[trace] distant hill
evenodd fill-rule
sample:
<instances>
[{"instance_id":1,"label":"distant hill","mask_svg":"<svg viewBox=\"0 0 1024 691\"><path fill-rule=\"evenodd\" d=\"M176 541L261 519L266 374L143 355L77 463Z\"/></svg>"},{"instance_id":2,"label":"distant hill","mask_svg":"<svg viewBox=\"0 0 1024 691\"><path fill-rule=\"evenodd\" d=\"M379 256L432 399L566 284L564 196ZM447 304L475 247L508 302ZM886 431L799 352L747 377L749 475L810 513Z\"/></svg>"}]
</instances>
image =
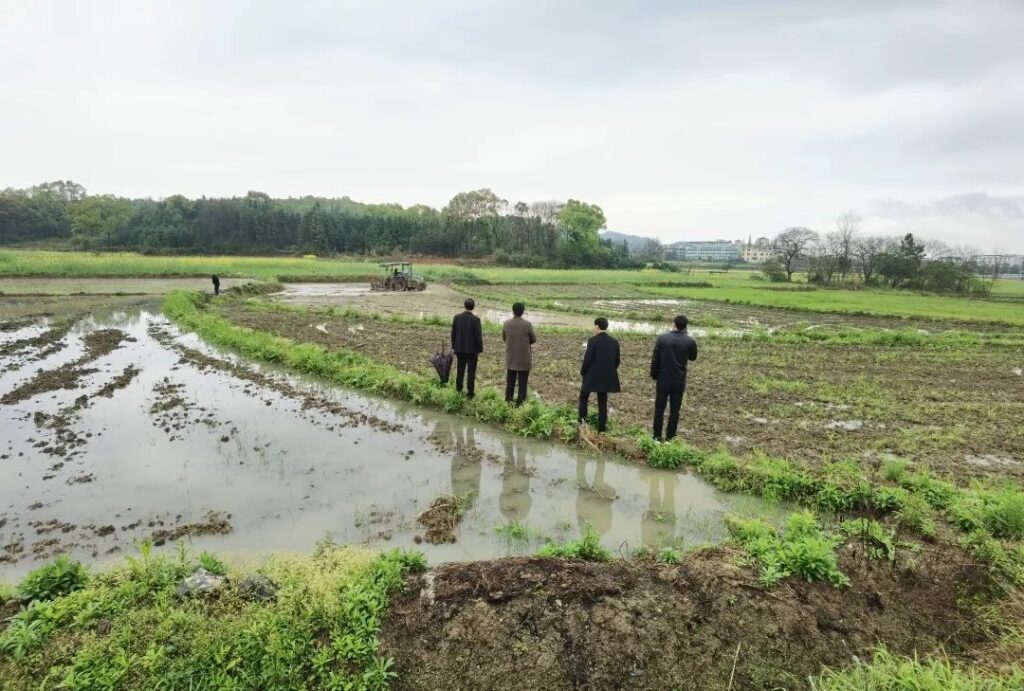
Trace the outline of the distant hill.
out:
<instances>
[{"instance_id":1,"label":"distant hill","mask_svg":"<svg viewBox=\"0 0 1024 691\"><path fill-rule=\"evenodd\" d=\"M643 248L645 244L650 238L611 231L606 231L601 234L601 238L609 240L616 244L620 244L624 241L628 244L630 251L639 250Z\"/></svg>"}]
</instances>

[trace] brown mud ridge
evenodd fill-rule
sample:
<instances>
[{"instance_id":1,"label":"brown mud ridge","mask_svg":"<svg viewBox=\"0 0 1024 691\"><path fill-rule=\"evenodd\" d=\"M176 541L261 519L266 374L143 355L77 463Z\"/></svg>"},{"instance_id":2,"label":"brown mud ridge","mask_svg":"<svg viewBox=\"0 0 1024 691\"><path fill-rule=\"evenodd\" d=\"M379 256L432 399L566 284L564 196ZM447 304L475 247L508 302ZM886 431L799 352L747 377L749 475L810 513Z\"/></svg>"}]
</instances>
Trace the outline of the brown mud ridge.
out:
<instances>
[{"instance_id":1,"label":"brown mud ridge","mask_svg":"<svg viewBox=\"0 0 1024 691\"><path fill-rule=\"evenodd\" d=\"M213 511L209 511L201 521L179 525L173 528L167 529L162 528L155 531L151 534L150 538L155 546L160 546L168 542L173 542L187 536L225 535L233 531L233 527L230 522L231 514Z\"/></svg>"},{"instance_id":2,"label":"brown mud ridge","mask_svg":"<svg viewBox=\"0 0 1024 691\"><path fill-rule=\"evenodd\" d=\"M15 340L0 346L0 357L12 356L25 351L32 351L27 359L23 360L21 364L42 359L62 349L67 345L64 339L71 327L73 321L67 320L51 327L37 336Z\"/></svg>"},{"instance_id":3,"label":"brown mud ridge","mask_svg":"<svg viewBox=\"0 0 1024 691\"><path fill-rule=\"evenodd\" d=\"M854 655L869 659L879 642L898 654L927 653L941 649L954 655L979 640L969 610L958 605L963 594L956 584L983 582L982 569L959 549L925 547L915 571L898 571L884 563L845 553L840 564L853 583L848 589L790 579L769 590L761 586L751 568L734 565L740 555L732 548L714 548L688 555L680 566L624 561L601 563L529 557L451 564L409 578L405 590L394 597L382 628L382 654L395 657L395 689L711 689L735 689L808 688L808 678L827 666L847 666Z\"/></svg>"},{"instance_id":4,"label":"brown mud ridge","mask_svg":"<svg viewBox=\"0 0 1024 691\"><path fill-rule=\"evenodd\" d=\"M88 439L93 436L92 432L81 433L72 428L82 411L91 405L91 399L98 397L112 398L115 392L128 386L141 371L129 364L123 371L101 387L91 396L82 394L70 405L51 415L38 410L33 413L33 420L37 428L51 432L51 439L47 441L37 441L34 445L46 454L67 459L77 455L78 449L86 444ZM51 479L54 473L62 467L63 462L51 467L50 472L42 479ZM78 478L77 482L87 481ZM97 370L85 370L93 372Z\"/></svg>"},{"instance_id":5,"label":"brown mud ridge","mask_svg":"<svg viewBox=\"0 0 1024 691\"><path fill-rule=\"evenodd\" d=\"M108 354L120 346L123 342L136 340L117 329L103 329L86 334L81 338L85 351L82 356L56 369L39 371L33 378L5 394L0 400L0 404L15 404L43 393L60 390L69 390L78 388L82 378L98 371L94 368L87 368L83 366Z\"/></svg>"},{"instance_id":6,"label":"brown mud ridge","mask_svg":"<svg viewBox=\"0 0 1024 691\"><path fill-rule=\"evenodd\" d=\"M464 513L464 505L457 496L443 495L434 500L431 505L418 516L417 522L426 528L424 536L415 538L417 542L424 541L430 544L454 543L456 539L456 529Z\"/></svg>"},{"instance_id":7,"label":"brown mud ridge","mask_svg":"<svg viewBox=\"0 0 1024 691\"><path fill-rule=\"evenodd\" d=\"M328 398L305 391L281 378L272 376L241 364L213 357L175 341L169 332L153 324L149 330L150 335L162 345L177 352L182 358L182 364L187 364L195 367L201 371L208 369L227 373L236 378L274 391L288 398L301 401L303 411L318 410L337 417L343 418L344 422L328 428L332 430L368 425L383 432L406 432L411 430L404 424L388 421L374 415L354 411Z\"/></svg>"},{"instance_id":8,"label":"brown mud ridge","mask_svg":"<svg viewBox=\"0 0 1024 691\"><path fill-rule=\"evenodd\" d=\"M121 551L123 541L133 544L137 539L148 539L158 546L190 536L223 535L232 532L231 514L209 510L198 522L182 523L183 515L160 514L147 518L141 518L117 527L113 524L99 525L92 523L79 525L55 518L27 521L23 526L35 533L35 539L26 538L25 532L13 532L7 544L0 544L0 564L13 564L26 559L42 561L73 550L89 552L94 558L102 554L111 554Z\"/></svg>"}]
</instances>

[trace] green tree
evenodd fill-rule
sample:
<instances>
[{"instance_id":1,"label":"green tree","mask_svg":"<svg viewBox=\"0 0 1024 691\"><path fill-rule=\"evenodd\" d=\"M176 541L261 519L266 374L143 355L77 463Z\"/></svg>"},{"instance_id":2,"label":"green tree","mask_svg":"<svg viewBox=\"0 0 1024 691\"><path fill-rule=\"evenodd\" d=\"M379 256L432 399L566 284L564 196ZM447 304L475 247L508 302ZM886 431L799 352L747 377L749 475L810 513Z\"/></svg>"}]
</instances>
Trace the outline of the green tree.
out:
<instances>
[{"instance_id":1,"label":"green tree","mask_svg":"<svg viewBox=\"0 0 1024 691\"><path fill-rule=\"evenodd\" d=\"M94 246L105 239L108 244L113 233L133 216L133 208L128 200L110 195L98 195L86 197L69 205L68 211L70 219L72 237L83 246Z\"/></svg>"},{"instance_id":2,"label":"green tree","mask_svg":"<svg viewBox=\"0 0 1024 691\"><path fill-rule=\"evenodd\" d=\"M569 199L561 210L558 217L560 223L570 241L588 247L596 247L600 244L599 231L606 227L606 220L603 210L598 206L573 199Z\"/></svg>"},{"instance_id":3,"label":"green tree","mask_svg":"<svg viewBox=\"0 0 1024 691\"><path fill-rule=\"evenodd\" d=\"M482 189L456 194L441 212L448 218L457 221L469 221L490 216L497 216L503 213L508 207L508 202L500 198L489 188Z\"/></svg>"}]
</instances>

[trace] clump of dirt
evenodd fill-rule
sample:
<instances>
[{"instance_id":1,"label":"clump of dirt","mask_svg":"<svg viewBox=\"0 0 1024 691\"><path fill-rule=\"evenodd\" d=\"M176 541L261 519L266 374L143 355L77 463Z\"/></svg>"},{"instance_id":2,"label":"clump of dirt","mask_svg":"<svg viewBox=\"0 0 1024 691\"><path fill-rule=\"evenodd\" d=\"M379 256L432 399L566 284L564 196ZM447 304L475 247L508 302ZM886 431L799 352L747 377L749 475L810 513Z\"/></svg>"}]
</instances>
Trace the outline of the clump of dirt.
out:
<instances>
[{"instance_id":1,"label":"clump of dirt","mask_svg":"<svg viewBox=\"0 0 1024 691\"><path fill-rule=\"evenodd\" d=\"M229 533L234 529L230 522L231 515L210 510L201 521L179 525L169 529L162 528L155 531L151 534L150 538L155 546L160 546L169 541L173 542L186 536L222 535Z\"/></svg>"},{"instance_id":2,"label":"clump of dirt","mask_svg":"<svg viewBox=\"0 0 1024 691\"><path fill-rule=\"evenodd\" d=\"M37 373L33 378L5 394L0 400L0 404L8 405L17 403L44 393L59 390L69 390L77 388L81 379L86 376L100 371L96 369L66 366L53 370L43 370Z\"/></svg>"},{"instance_id":3,"label":"clump of dirt","mask_svg":"<svg viewBox=\"0 0 1024 691\"><path fill-rule=\"evenodd\" d=\"M81 339L85 349L85 353L79 362L88 362L104 356L121 346L122 342L133 342L137 340L117 329L103 329L87 333Z\"/></svg>"},{"instance_id":4,"label":"clump of dirt","mask_svg":"<svg viewBox=\"0 0 1024 691\"><path fill-rule=\"evenodd\" d=\"M0 346L0 356L9 356L26 351L30 351L28 358L25 362L34 361L45 358L67 346L63 339L71 329L72 321L68 320L53 326L37 336L15 340Z\"/></svg>"},{"instance_id":5,"label":"clump of dirt","mask_svg":"<svg viewBox=\"0 0 1024 691\"><path fill-rule=\"evenodd\" d=\"M456 539L455 531L465 512L464 503L457 497L449 495L442 495L434 500L431 505L418 516L417 522L426 528L425 535L417 538L430 544L454 543Z\"/></svg>"},{"instance_id":6,"label":"clump of dirt","mask_svg":"<svg viewBox=\"0 0 1024 691\"><path fill-rule=\"evenodd\" d=\"M409 577L405 590L394 598L382 627L382 654L395 658L395 689L489 689L725 689L731 684L734 689L807 688L809 676L817 674L823 665L846 665L854 655L869 658L878 642L897 653L930 652L941 648L953 654L972 641L972 613L962 605L960 585L984 581L978 567L959 548L922 549L917 571L900 572L881 562L844 555L841 564L853 583L846 589L789 579L775 588L765 589L750 568L736 565L739 555L729 547L692 553L678 566L622 561L603 563L525 557L444 565L428 573Z\"/></svg>"}]
</instances>

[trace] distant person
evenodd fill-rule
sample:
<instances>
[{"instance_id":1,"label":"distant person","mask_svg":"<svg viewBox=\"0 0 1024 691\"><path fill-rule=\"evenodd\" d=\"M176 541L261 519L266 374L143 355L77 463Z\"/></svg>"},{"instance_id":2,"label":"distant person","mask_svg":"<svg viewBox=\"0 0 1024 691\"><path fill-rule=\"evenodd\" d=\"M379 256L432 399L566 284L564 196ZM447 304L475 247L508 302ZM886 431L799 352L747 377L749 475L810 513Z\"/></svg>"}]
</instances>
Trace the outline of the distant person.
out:
<instances>
[{"instance_id":1,"label":"distant person","mask_svg":"<svg viewBox=\"0 0 1024 691\"><path fill-rule=\"evenodd\" d=\"M579 420L583 422L587 420L589 399L591 392L596 394L598 406L598 432L605 432L607 423L607 407L608 393L620 393L620 384L617 371L620 364L620 350L618 341L607 333L608 320L602 316L595 320L594 335L588 341L580 372L582 379L582 384L579 396Z\"/></svg>"},{"instance_id":2,"label":"distant person","mask_svg":"<svg viewBox=\"0 0 1024 691\"><path fill-rule=\"evenodd\" d=\"M473 398L475 394L475 379L479 354L483 352L482 329L480 319L473 312L475 301L471 298L467 298L464 302L465 311L457 315L453 319L451 332L451 345L457 360L456 390L461 393L465 382L466 393L468 398Z\"/></svg>"},{"instance_id":3,"label":"distant person","mask_svg":"<svg viewBox=\"0 0 1024 691\"><path fill-rule=\"evenodd\" d=\"M511 403L518 384L518 395L515 400L516 405L522 405L526 401L529 372L532 366L532 345L538 340L531 322L523 318L525 307L522 302L515 302L512 307L513 317L503 323L502 338L505 343L506 378L505 401Z\"/></svg>"},{"instance_id":4,"label":"distant person","mask_svg":"<svg viewBox=\"0 0 1024 691\"><path fill-rule=\"evenodd\" d=\"M212 282L214 290L214 295L219 295L220 285L220 280L218 275L214 274L212 277Z\"/></svg>"},{"instance_id":5,"label":"distant person","mask_svg":"<svg viewBox=\"0 0 1024 691\"><path fill-rule=\"evenodd\" d=\"M665 438L670 439L676 436L679 414L682 401L686 386L687 368L688 362L696 360L698 355L697 342L687 333L688 319L683 315L679 315L674 318L672 330L659 336L656 340L652 356L650 374L656 385L655 408L653 426L653 437L661 441L666 402L669 406L669 418Z\"/></svg>"}]
</instances>

